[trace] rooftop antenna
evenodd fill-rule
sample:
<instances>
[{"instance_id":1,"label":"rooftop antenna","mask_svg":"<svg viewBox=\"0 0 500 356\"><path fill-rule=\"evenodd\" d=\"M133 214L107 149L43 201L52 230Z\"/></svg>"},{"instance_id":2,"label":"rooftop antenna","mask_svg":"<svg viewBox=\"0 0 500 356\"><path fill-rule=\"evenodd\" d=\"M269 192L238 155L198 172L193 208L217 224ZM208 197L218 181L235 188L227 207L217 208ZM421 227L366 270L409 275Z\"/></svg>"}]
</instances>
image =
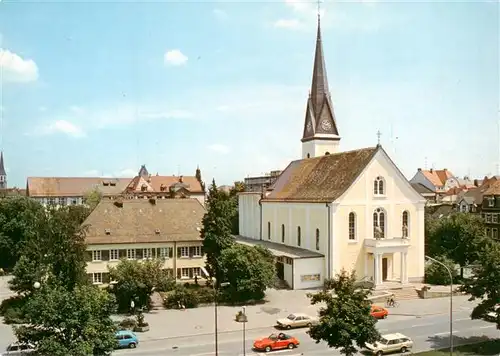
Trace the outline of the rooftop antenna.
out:
<instances>
[{"instance_id":1,"label":"rooftop antenna","mask_svg":"<svg viewBox=\"0 0 500 356\"><path fill-rule=\"evenodd\" d=\"M379 129L377 132L377 145L380 145L381 143L381 136L382 134Z\"/></svg>"},{"instance_id":2,"label":"rooftop antenna","mask_svg":"<svg viewBox=\"0 0 500 356\"><path fill-rule=\"evenodd\" d=\"M424 169L427 170L428 168L428 157L426 156L424 160Z\"/></svg>"}]
</instances>

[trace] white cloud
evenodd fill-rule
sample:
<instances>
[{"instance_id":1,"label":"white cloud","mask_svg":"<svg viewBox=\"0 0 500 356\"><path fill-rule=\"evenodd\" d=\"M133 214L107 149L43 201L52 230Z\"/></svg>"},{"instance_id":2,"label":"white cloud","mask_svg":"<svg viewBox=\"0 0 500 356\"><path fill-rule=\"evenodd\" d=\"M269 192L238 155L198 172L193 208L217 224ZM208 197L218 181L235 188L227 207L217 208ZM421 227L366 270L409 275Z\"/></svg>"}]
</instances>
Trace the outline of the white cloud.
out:
<instances>
[{"instance_id":1,"label":"white cloud","mask_svg":"<svg viewBox=\"0 0 500 356\"><path fill-rule=\"evenodd\" d=\"M112 176L115 177L134 177L137 175L138 171L137 169L127 168L114 173Z\"/></svg>"},{"instance_id":2,"label":"white cloud","mask_svg":"<svg viewBox=\"0 0 500 356\"><path fill-rule=\"evenodd\" d=\"M276 21L275 20L274 27L280 28L284 28L295 29L302 27L303 24L298 20L296 19L280 19Z\"/></svg>"},{"instance_id":3,"label":"white cloud","mask_svg":"<svg viewBox=\"0 0 500 356\"><path fill-rule=\"evenodd\" d=\"M164 60L165 64L177 66L184 65L188 61L188 57L181 52L181 51L177 49L173 49L166 52L164 56Z\"/></svg>"},{"instance_id":4,"label":"white cloud","mask_svg":"<svg viewBox=\"0 0 500 356\"><path fill-rule=\"evenodd\" d=\"M72 137L77 138L85 137L85 133L81 127L68 121L64 120L58 120L51 123L47 126L41 129L40 133L47 135L60 133L65 134Z\"/></svg>"},{"instance_id":5,"label":"white cloud","mask_svg":"<svg viewBox=\"0 0 500 356\"><path fill-rule=\"evenodd\" d=\"M221 144L212 144L208 146L208 149L212 150L212 151L224 154L226 154L230 152L230 148L228 146Z\"/></svg>"},{"instance_id":6,"label":"white cloud","mask_svg":"<svg viewBox=\"0 0 500 356\"><path fill-rule=\"evenodd\" d=\"M213 13L216 18L220 20L223 20L227 18L227 14L224 10L218 9L217 8L213 10Z\"/></svg>"},{"instance_id":7,"label":"white cloud","mask_svg":"<svg viewBox=\"0 0 500 356\"><path fill-rule=\"evenodd\" d=\"M38 79L38 68L35 62L31 59L24 59L20 56L8 50L0 48L0 66L2 70L3 80L7 82L19 82L23 83L35 81Z\"/></svg>"}]
</instances>

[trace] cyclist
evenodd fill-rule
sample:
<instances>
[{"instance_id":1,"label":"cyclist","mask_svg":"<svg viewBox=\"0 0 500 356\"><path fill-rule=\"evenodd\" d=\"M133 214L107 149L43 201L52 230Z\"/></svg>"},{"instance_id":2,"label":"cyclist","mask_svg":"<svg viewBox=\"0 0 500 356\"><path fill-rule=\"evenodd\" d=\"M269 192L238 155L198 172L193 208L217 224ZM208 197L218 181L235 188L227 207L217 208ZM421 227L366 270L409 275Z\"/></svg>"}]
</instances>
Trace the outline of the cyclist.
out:
<instances>
[{"instance_id":1,"label":"cyclist","mask_svg":"<svg viewBox=\"0 0 500 356\"><path fill-rule=\"evenodd\" d=\"M390 307L394 307L395 305L395 295L393 294L391 294L387 300L387 305Z\"/></svg>"}]
</instances>

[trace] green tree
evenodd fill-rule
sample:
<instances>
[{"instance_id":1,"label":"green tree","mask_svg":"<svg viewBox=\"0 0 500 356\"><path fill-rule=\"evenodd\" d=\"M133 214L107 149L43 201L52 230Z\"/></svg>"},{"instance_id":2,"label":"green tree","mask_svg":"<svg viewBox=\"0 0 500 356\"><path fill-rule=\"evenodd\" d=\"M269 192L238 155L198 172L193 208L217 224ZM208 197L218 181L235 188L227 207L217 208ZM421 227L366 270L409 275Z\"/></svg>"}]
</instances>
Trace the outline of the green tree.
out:
<instances>
[{"instance_id":1,"label":"green tree","mask_svg":"<svg viewBox=\"0 0 500 356\"><path fill-rule=\"evenodd\" d=\"M469 300L481 299L481 301L473 310L471 314L471 319L478 319L482 318L489 312L493 311L495 306L500 304L500 243L492 241L486 245L481 255L481 263L474 266L472 278L466 279L460 290L472 296ZM497 311L497 329L500 329L500 307Z\"/></svg>"},{"instance_id":2,"label":"green tree","mask_svg":"<svg viewBox=\"0 0 500 356\"><path fill-rule=\"evenodd\" d=\"M34 200L26 197L15 197L15 198L0 200L0 268L5 269L12 269L18 260L23 250L23 246L25 242L37 234L38 221L46 216L42 205Z\"/></svg>"},{"instance_id":3,"label":"green tree","mask_svg":"<svg viewBox=\"0 0 500 356\"><path fill-rule=\"evenodd\" d=\"M233 210L227 193L218 190L214 179L210 187L206 203L207 207L207 211L203 218L203 227L201 231L201 236L203 240L203 249L206 256L207 264L206 262L207 270L211 276L215 277L217 285L221 284L222 273L220 263L220 258L222 251L230 247L234 244L234 238L231 234L231 228L232 224L231 220Z\"/></svg>"},{"instance_id":4,"label":"green tree","mask_svg":"<svg viewBox=\"0 0 500 356\"><path fill-rule=\"evenodd\" d=\"M95 188L85 193L83 198L83 202L90 210L91 211L98 205L102 198L102 192L97 188Z\"/></svg>"},{"instance_id":5,"label":"green tree","mask_svg":"<svg viewBox=\"0 0 500 356\"><path fill-rule=\"evenodd\" d=\"M483 222L481 218L475 214L455 213L447 217L432 222L428 229L429 235L427 241L427 254L433 257L440 256L444 256L452 260L461 267L461 277L463 277L463 267L476 262L480 257L480 252L483 248L487 240L485 234L485 230Z\"/></svg>"},{"instance_id":6,"label":"green tree","mask_svg":"<svg viewBox=\"0 0 500 356\"><path fill-rule=\"evenodd\" d=\"M114 297L105 291L89 285L77 287L71 291L57 284L47 283L31 297L25 308L27 324L15 328L15 333L20 342L29 342L37 347L37 354L41 355L62 356L70 355L75 356L102 355L109 354L116 344L115 335L116 329L110 317L114 309Z\"/></svg>"},{"instance_id":7,"label":"green tree","mask_svg":"<svg viewBox=\"0 0 500 356\"><path fill-rule=\"evenodd\" d=\"M162 290L173 288L175 284L171 278L169 278L166 271L162 269L164 261L159 259L142 261L130 260L121 260L116 267L109 268L110 276L111 280L118 282L113 286L113 292L116 297L119 311L124 312L130 310L130 303L133 300L137 308L149 307L150 298L155 289Z\"/></svg>"},{"instance_id":8,"label":"green tree","mask_svg":"<svg viewBox=\"0 0 500 356\"><path fill-rule=\"evenodd\" d=\"M240 244L234 244L233 246L222 251L220 262L224 278L224 282L230 282L229 286L224 289L225 294L232 302L239 302L251 300L260 300L264 298L266 288L271 287L274 281L276 275L274 257L268 249L258 246L253 247Z\"/></svg>"},{"instance_id":9,"label":"green tree","mask_svg":"<svg viewBox=\"0 0 500 356\"><path fill-rule=\"evenodd\" d=\"M48 207L46 212L41 216L37 218L36 226L32 226L28 238L24 241L22 254L13 271L14 278L9 282L12 290L21 293L28 293L32 292L34 282L39 281L50 273L64 286L70 290L78 284L87 283L85 255L86 248L85 241L85 229L71 215L69 209Z\"/></svg>"},{"instance_id":10,"label":"green tree","mask_svg":"<svg viewBox=\"0 0 500 356\"><path fill-rule=\"evenodd\" d=\"M326 282L324 291L313 294L308 294L311 299L311 304L325 303L326 307L321 307L319 311L319 323L311 327L308 333L317 343L324 341L331 347L340 349L341 354L351 356L357 353L356 345L360 348L365 347L366 343L372 343L376 341L381 337L376 327L376 319L370 315L371 302L367 300L370 290L360 289L356 287L356 276L354 271L350 275L343 269L335 278Z\"/></svg>"},{"instance_id":11,"label":"green tree","mask_svg":"<svg viewBox=\"0 0 500 356\"><path fill-rule=\"evenodd\" d=\"M425 282L429 284L440 285L450 285L450 280L448 271L441 265L431 260L431 263L427 264L425 268ZM451 270L454 282L457 275L456 268L454 261L444 256L436 256L435 259L439 261L445 265Z\"/></svg>"}]
</instances>

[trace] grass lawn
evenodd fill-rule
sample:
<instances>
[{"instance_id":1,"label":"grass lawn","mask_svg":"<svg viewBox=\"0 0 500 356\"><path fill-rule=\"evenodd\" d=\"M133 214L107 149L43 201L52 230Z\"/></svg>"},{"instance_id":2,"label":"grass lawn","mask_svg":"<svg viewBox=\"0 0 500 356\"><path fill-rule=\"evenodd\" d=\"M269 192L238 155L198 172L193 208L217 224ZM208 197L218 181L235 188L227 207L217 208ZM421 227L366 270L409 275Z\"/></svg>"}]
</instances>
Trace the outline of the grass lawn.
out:
<instances>
[{"instance_id":1,"label":"grass lawn","mask_svg":"<svg viewBox=\"0 0 500 356\"><path fill-rule=\"evenodd\" d=\"M490 340L473 344L458 346L454 348L453 353L454 356L493 356L500 355L500 339L495 340ZM449 356L449 349L441 349L443 350L438 350L416 353L413 355L426 356Z\"/></svg>"}]
</instances>

